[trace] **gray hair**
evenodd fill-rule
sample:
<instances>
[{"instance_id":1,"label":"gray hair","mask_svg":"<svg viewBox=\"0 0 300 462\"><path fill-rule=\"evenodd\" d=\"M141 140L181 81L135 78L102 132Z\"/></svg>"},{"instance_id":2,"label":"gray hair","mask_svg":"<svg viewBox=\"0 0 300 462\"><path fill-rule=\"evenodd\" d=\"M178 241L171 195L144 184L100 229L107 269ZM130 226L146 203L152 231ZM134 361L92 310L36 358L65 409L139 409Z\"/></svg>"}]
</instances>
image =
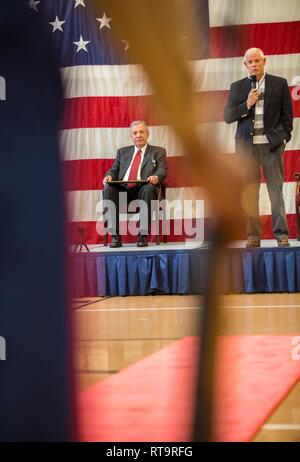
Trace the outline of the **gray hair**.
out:
<instances>
[{"instance_id":1,"label":"gray hair","mask_svg":"<svg viewBox=\"0 0 300 462\"><path fill-rule=\"evenodd\" d=\"M247 49L244 55L244 62L246 62L247 55L250 54L254 53L258 53L262 59L266 59L265 58L264 52L259 48L254 47Z\"/></svg>"},{"instance_id":2,"label":"gray hair","mask_svg":"<svg viewBox=\"0 0 300 462\"><path fill-rule=\"evenodd\" d=\"M141 120L135 120L137 121L133 121L130 125L130 132L131 130L134 126L140 125L138 124L143 124L145 127L148 133L149 133L149 130L147 125L145 121Z\"/></svg>"}]
</instances>

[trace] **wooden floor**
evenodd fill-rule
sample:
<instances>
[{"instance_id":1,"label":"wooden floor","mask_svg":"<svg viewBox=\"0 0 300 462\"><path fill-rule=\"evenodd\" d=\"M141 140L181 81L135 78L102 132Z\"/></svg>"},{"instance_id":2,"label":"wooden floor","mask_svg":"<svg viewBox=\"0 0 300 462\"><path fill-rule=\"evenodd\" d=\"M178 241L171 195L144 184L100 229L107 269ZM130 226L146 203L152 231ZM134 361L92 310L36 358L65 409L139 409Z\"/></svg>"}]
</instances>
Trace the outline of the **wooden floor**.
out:
<instances>
[{"instance_id":1,"label":"wooden floor","mask_svg":"<svg viewBox=\"0 0 300 462\"><path fill-rule=\"evenodd\" d=\"M74 299L75 352L76 372L78 380L78 388L82 389L108 376L183 337L197 334L196 327L202 310L200 298L195 296L180 296L156 295L150 296L103 298ZM281 294L229 295L223 297L221 311L219 331L222 335L247 334L300 334L300 294ZM300 441L300 384L298 384L261 429L254 441Z\"/></svg>"}]
</instances>

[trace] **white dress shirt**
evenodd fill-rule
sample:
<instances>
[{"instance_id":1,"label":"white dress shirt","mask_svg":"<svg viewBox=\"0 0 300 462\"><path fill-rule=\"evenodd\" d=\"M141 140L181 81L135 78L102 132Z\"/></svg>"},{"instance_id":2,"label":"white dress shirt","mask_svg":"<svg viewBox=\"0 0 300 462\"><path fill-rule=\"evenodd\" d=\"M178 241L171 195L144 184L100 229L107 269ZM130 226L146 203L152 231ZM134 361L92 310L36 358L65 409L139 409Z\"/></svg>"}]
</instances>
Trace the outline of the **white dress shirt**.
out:
<instances>
[{"instance_id":1,"label":"white dress shirt","mask_svg":"<svg viewBox=\"0 0 300 462\"><path fill-rule=\"evenodd\" d=\"M137 180L141 180L141 168L143 161L145 153L147 147L147 143L144 147L140 148L135 147L131 162L123 178L124 181L128 180L129 175L132 164L136 154L140 149L141 152L141 160L139 168L137 174Z\"/></svg>"}]
</instances>

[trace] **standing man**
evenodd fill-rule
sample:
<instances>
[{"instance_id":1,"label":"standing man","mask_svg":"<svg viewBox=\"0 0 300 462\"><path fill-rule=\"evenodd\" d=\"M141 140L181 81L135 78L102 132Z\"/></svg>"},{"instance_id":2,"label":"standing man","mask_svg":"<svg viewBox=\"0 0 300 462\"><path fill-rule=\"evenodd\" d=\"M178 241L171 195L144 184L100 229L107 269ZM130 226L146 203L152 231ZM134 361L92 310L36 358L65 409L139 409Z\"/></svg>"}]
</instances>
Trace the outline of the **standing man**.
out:
<instances>
[{"instance_id":1,"label":"standing man","mask_svg":"<svg viewBox=\"0 0 300 462\"><path fill-rule=\"evenodd\" d=\"M158 185L165 179L167 170L166 155L166 150L161 147L152 146L147 143L149 132L147 125L144 121L133 121L130 126L130 136L134 145L125 147L118 150L116 159L112 167L106 174L103 180L104 187L103 192L103 199L112 201L116 209L116 215L115 220L108 213L108 229L112 236L112 240L110 247L115 248L123 246L119 231L119 192L127 192L128 203L133 200L138 199L145 202L146 208L146 213L141 206L140 215L140 226L137 245L139 247L144 247L148 246L148 231L151 221L151 201L156 200L158 196ZM146 184L106 184L113 180L147 180Z\"/></svg>"},{"instance_id":2,"label":"standing man","mask_svg":"<svg viewBox=\"0 0 300 462\"><path fill-rule=\"evenodd\" d=\"M246 168L247 196L248 203L244 203L247 215L247 240L246 247L260 247L259 195L260 175L260 165L262 167L271 203L273 231L279 247L289 247L287 221L282 190L283 186L283 167L282 156L286 143L290 140L293 127L292 103L286 79L268 74L264 70L266 59L262 50L258 48L250 48L245 52L244 63L248 73L248 77L235 82L231 86L228 100L224 112L224 118L227 123L238 122L236 136L236 152L244 156Z\"/></svg>"}]
</instances>

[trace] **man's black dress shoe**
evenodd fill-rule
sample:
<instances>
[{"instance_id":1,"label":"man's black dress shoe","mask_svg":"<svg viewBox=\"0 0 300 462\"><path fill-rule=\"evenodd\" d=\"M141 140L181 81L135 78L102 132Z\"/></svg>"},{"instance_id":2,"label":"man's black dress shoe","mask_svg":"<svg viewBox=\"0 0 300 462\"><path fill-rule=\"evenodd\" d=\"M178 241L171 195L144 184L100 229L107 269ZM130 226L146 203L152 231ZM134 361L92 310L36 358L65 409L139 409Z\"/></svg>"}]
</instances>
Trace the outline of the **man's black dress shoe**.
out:
<instances>
[{"instance_id":1,"label":"man's black dress shoe","mask_svg":"<svg viewBox=\"0 0 300 462\"><path fill-rule=\"evenodd\" d=\"M139 235L138 238L137 247L147 247L148 245L148 240L146 235Z\"/></svg>"},{"instance_id":2,"label":"man's black dress shoe","mask_svg":"<svg viewBox=\"0 0 300 462\"><path fill-rule=\"evenodd\" d=\"M118 235L113 235L112 238L111 242L109 246L111 248L117 248L122 247L122 241L120 236Z\"/></svg>"}]
</instances>

